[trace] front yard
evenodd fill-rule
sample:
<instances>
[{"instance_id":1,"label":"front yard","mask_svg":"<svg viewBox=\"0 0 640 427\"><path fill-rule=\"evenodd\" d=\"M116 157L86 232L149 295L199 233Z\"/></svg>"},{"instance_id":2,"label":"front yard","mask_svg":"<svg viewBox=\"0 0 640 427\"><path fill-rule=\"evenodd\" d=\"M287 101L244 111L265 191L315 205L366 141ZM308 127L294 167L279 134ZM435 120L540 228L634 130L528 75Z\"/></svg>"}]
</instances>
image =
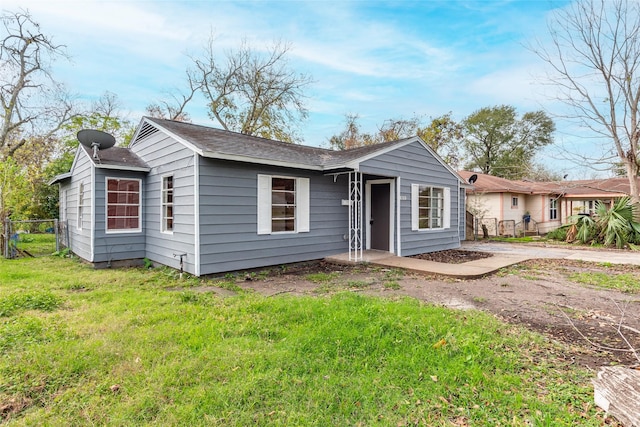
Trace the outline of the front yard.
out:
<instances>
[{"instance_id":1,"label":"front yard","mask_svg":"<svg viewBox=\"0 0 640 427\"><path fill-rule=\"evenodd\" d=\"M178 279L172 269L95 270L63 257L0 261L0 421L10 425L329 425L363 425L600 426L610 422L594 405L590 380L596 373L571 359L573 348L478 310L454 310L405 296L402 289L414 280L428 289L431 279L404 276L402 272L368 268L304 271L302 278L311 285L301 293L286 284L287 267L226 277L213 281Z\"/></svg>"}]
</instances>

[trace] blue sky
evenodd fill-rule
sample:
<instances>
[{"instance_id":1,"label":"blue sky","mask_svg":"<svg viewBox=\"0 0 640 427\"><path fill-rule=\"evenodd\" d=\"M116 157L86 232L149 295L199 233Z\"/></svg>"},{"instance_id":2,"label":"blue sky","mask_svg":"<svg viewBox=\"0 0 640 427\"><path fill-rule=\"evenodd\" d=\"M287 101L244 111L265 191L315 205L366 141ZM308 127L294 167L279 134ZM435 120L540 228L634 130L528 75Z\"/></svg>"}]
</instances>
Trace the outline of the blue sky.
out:
<instances>
[{"instance_id":1,"label":"blue sky","mask_svg":"<svg viewBox=\"0 0 640 427\"><path fill-rule=\"evenodd\" d=\"M556 108L544 94L540 79L545 65L523 45L536 39L546 39L546 19L554 8L566 6L566 1L328 1L220 1L127 0L107 1L75 0L2 0L2 9L11 11L26 7L45 32L66 47L72 61L54 63L54 75L83 100L95 100L106 91L116 93L131 120L138 122L148 104L165 96L166 91L183 85L185 69L189 64L188 54L197 54L213 31L220 52L237 46L244 38L255 47L265 47L275 40L288 41L292 47L290 58L292 68L311 75L315 81L307 90L310 115L301 131L306 145L326 146L329 138L343 129L345 113L360 114L363 131L373 132L385 119L421 116L428 118L452 112L453 118L460 120L479 108L502 104L514 105L520 113L546 108L552 114ZM558 160L559 148L545 150L543 162L562 173L571 173L573 180L585 177L576 175L574 166ZM207 116L203 100L199 100L188 108L193 123L215 125ZM556 140L559 146L574 144L567 125L558 119Z\"/></svg>"}]
</instances>

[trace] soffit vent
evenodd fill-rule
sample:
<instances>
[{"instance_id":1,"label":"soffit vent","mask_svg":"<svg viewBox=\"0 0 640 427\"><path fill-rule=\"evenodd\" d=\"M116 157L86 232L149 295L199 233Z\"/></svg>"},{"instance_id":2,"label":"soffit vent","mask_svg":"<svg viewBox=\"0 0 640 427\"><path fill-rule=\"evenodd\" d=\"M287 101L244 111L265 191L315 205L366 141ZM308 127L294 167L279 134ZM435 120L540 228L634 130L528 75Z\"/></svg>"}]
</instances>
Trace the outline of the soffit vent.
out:
<instances>
[{"instance_id":1,"label":"soffit vent","mask_svg":"<svg viewBox=\"0 0 640 427\"><path fill-rule=\"evenodd\" d=\"M144 123L137 136L136 141L144 140L145 139L160 131L157 128L152 125L148 123Z\"/></svg>"}]
</instances>

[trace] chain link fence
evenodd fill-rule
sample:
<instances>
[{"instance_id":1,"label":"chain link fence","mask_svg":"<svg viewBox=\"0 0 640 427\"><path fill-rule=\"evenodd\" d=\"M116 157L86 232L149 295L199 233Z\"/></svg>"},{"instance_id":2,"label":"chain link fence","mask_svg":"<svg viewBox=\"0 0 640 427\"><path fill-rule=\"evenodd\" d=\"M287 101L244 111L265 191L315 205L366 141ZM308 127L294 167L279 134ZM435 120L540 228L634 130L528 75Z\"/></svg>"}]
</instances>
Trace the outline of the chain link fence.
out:
<instances>
[{"instance_id":1,"label":"chain link fence","mask_svg":"<svg viewBox=\"0 0 640 427\"><path fill-rule=\"evenodd\" d=\"M49 255L60 250L65 247L68 247L68 234L66 222L55 219L13 221L9 219L5 219L1 224L0 245L1 252L4 257L8 259L13 259L23 257L33 257Z\"/></svg>"}]
</instances>

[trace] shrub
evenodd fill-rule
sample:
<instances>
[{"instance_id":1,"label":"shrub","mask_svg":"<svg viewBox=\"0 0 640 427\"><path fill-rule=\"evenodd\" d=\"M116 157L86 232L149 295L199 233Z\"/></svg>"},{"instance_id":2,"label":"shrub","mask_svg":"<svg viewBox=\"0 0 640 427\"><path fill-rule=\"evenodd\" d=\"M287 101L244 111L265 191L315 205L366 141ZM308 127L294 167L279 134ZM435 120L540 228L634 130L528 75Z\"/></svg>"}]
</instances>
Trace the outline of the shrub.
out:
<instances>
[{"instance_id":1,"label":"shrub","mask_svg":"<svg viewBox=\"0 0 640 427\"><path fill-rule=\"evenodd\" d=\"M571 216L567 219L572 222L569 227L567 232L571 238L575 233L575 238L582 243L602 244L606 246L610 246L614 245L619 249L634 243L640 242L640 223L634 221L634 207L629 197L624 197L616 200L609 209L606 204L599 202L596 205L596 210L594 219L588 215L579 215Z\"/></svg>"},{"instance_id":2,"label":"shrub","mask_svg":"<svg viewBox=\"0 0 640 427\"><path fill-rule=\"evenodd\" d=\"M558 228L547 233L546 237L549 239L553 240L562 241L566 241L567 235L567 231L569 227L570 226L563 226Z\"/></svg>"}]
</instances>

